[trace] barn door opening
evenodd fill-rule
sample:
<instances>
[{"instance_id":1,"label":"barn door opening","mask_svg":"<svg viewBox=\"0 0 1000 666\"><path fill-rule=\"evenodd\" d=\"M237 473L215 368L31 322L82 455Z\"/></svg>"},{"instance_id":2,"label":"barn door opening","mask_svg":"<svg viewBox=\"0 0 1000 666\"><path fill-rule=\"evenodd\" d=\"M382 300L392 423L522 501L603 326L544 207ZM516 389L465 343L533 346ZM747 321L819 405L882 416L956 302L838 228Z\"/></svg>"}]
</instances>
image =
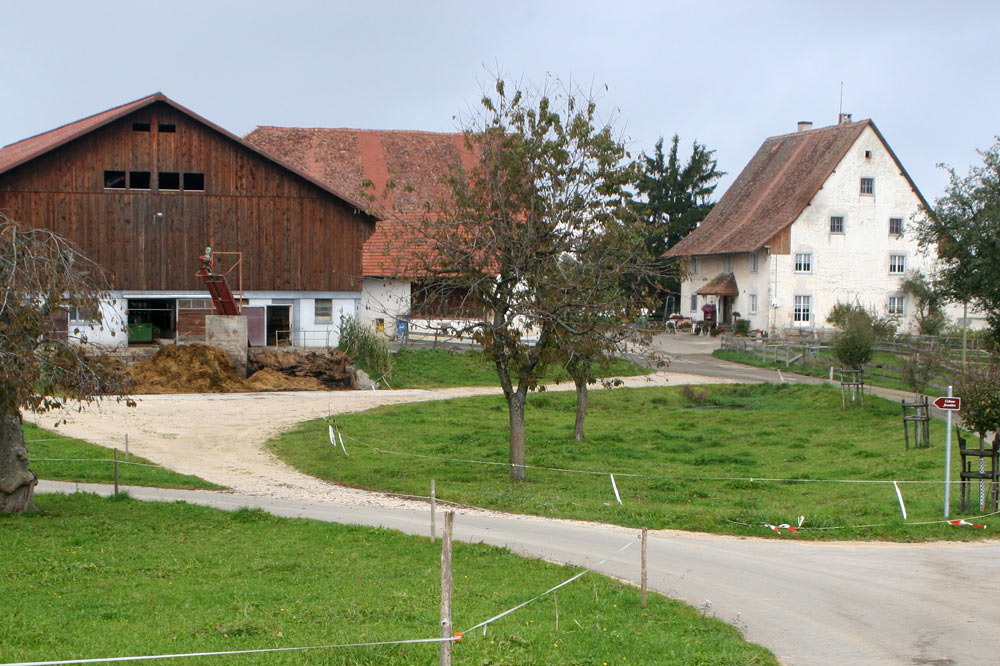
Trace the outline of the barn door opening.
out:
<instances>
[{"instance_id":1,"label":"barn door opening","mask_svg":"<svg viewBox=\"0 0 1000 666\"><path fill-rule=\"evenodd\" d=\"M266 329L267 345L277 346L291 344L291 305L266 305Z\"/></svg>"},{"instance_id":2,"label":"barn door opening","mask_svg":"<svg viewBox=\"0 0 1000 666\"><path fill-rule=\"evenodd\" d=\"M176 319L177 299L153 298L127 299L127 320L130 344L152 343L157 338L174 340L177 336L176 327Z\"/></svg>"}]
</instances>

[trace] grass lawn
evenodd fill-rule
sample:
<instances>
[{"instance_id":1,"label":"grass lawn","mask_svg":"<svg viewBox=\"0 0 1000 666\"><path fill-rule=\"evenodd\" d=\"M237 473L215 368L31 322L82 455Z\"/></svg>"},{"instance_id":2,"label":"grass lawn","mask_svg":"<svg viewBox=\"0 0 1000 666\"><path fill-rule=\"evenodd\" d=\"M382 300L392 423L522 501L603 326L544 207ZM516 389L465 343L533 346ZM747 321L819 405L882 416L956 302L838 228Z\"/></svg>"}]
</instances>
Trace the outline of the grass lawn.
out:
<instances>
[{"instance_id":1,"label":"grass lawn","mask_svg":"<svg viewBox=\"0 0 1000 666\"><path fill-rule=\"evenodd\" d=\"M991 531L911 523L943 519L944 422L932 421L932 448L904 450L900 407L895 403L868 395L864 406L842 410L840 392L832 387L764 384L598 391L591 393L584 444L573 441L574 394L550 392L530 395L527 413L527 463L534 466L592 471L588 474L529 469L527 482L511 483L507 477L507 410L502 397L494 396L382 408L336 418L350 453L348 458L329 444L324 420L308 422L268 443L280 458L309 474L355 486L426 496L434 478L440 499L506 511L647 527L778 537L761 524L795 523L805 515L804 529L795 538L923 540L981 538ZM856 480L880 483L787 482L767 479ZM897 480L909 513L904 524L893 482ZM952 485L952 518L958 510L958 483ZM958 443L953 444L952 473L958 476ZM616 501L608 473L614 473L622 504ZM461 460L489 461L494 465L472 464ZM376 452L372 446L405 455Z\"/></svg>"},{"instance_id":2,"label":"grass lawn","mask_svg":"<svg viewBox=\"0 0 1000 666\"><path fill-rule=\"evenodd\" d=\"M112 449L92 444L40 428L30 423L24 422L24 436L31 462L30 467L41 479L98 483L113 483L114 470ZM119 484L127 485L165 487L189 489L217 489L220 487L195 477L176 473L155 466L148 460L132 455L126 460L124 450L119 450Z\"/></svg>"},{"instance_id":3,"label":"grass lawn","mask_svg":"<svg viewBox=\"0 0 1000 666\"><path fill-rule=\"evenodd\" d=\"M822 367L805 364L793 364L788 366L781 360L775 362L773 358L762 361L758 354L718 349L713 352L713 356L722 360L763 368L775 368L808 376L829 378L829 366L840 367L840 362L833 358L832 353L827 351L822 352L822 357L829 358L829 365ZM865 384L887 388L908 391L913 390L901 380L891 377L882 377L867 371L864 376ZM888 371L900 373L900 362L897 356L883 352L879 352L873 355L872 363L885 366ZM839 376L835 371L835 379L839 381Z\"/></svg>"},{"instance_id":4,"label":"grass lawn","mask_svg":"<svg viewBox=\"0 0 1000 666\"><path fill-rule=\"evenodd\" d=\"M461 386L500 386L494 366L484 361L482 353L478 351L456 352L443 349L404 349L393 355L393 370L390 383L393 388L443 388ZM617 359L608 370L595 369L596 374L601 377L629 376L647 374L650 370L625 359ZM567 382L572 381L561 367L549 368L542 379L542 383Z\"/></svg>"},{"instance_id":5,"label":"grass lawn","mask_svg":"<svg viewBox=\"0 0 1000 666\"><path fill-rule=\"evenodd\" d=\"M239 650L428 638L439 635L440 544L382 529L278 518L247 508L231 513L183 504L142 503L124 497L104 499L91 495L38 495L44 514L0 517L3 540L4 621L0 625L0 662ZM554 600L548 596L491 625L487 634L474 630L453 647L453 664L460 665L591 664L665 664L772 665L778 662L764 648L746 643L736 629L665 597L651 595L646 609L640 608L638 589L590 573L558 591L558 629ZM521 558L499 548L455 543L453 617L458 632L533 597L571 576L577 569ZM411 644L185 659L183 664L256 664L429 665L438 663L438 644Z\"/></svg>"}]
</instances>

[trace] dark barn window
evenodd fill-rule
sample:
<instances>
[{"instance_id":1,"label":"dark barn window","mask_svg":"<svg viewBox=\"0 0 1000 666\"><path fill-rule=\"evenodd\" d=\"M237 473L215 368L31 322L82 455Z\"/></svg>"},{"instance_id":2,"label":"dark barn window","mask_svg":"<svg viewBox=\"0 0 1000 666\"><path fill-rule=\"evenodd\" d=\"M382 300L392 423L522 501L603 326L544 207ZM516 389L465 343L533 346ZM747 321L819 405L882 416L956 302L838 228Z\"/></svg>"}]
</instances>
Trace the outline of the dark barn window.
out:
<instances>
[{"instance_id":1,"label":"dark barn window","mask_svg":"<svg viewBox=\"0 0 1000 666\"><path fill-rule=\"evenodd\" d=\"M180 190L180 174L177 172L160 172L158 175L158 186L159 190Z\"/></svg>"},{"instance_id":2,"label":"dark barn window","mask_svg":"<svg viewBox=\"0 0 1000 666\"><path fill-rule=\"evenodd\" d=\"M151 124L147 122L135 122L132 126L133 131L140 132L150 132L151 128Z\"/></svg>"},{"instance_id":3,"label":"dark barn window","mask_svg":"<svg viewBox=\"0 0 1000 666\"><path fill-rule=\"evenodd\" d=\"M205 179L203 173L183 173L183 189L186 191L204 191L205 187Z\"/></svg>"},{"instance_id":4,"label":"dark barn window","mask_svg":"<svg viewBox=\"0 0 1000 666\"><path fill-rule=\"evenodd\" d=\"M170 124L160 123L158 126L158 131L162 133L172 133L176 132L176 125L171 123Z\"/></svg>"},{"instance_id":5,"label":"dark barn window","mask_svg":"<svg viewBox=\"0 0 1000 666\"><path fill-rule=\"evenodd\" d=\"M126 186L125 175L125 171L111 170L104 170L104 187L110 189L124 189Z\"/></svg>"},{"instance_id":6,"label":"dark barn window","mask_svg":"<svg viewBox=\"0 0 1000 666\"><path fill-rule=\"evenodd\" d=\"M129 189L141 189L146 190L150 189L151 180L149 171L129 171Z\"/></svg>"}]
</instances>

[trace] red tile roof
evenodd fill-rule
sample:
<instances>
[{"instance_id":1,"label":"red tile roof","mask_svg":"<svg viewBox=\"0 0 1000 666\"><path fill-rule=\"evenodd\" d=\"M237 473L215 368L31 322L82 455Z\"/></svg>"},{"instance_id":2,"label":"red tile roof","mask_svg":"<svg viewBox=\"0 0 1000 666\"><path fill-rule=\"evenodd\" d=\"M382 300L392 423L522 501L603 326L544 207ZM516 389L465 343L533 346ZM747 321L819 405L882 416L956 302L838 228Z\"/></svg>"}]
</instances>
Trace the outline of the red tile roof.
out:
<instances>
[{"instance_id":1,"label":"red tile roof","mask_svg":"<svg viewBox=\"0 0 1000 666\"><path fill-rule=\"evenodd\" d=\"M245 137L248 142L298 167L316 179L340 190L371 199L371 208L383 218L364 246L363 271L367 278L416 273L421 250L426 247L415 235L416 224L450 197L450 188L441 181L456 168L471 169L477 162L475 151L466 147L464 135L459 133L436 133L416 131L303 128L260 126Z\"/></svg>"},{"instance_id":2,"label":"red tile roof","mask_svg":"<svg viewBox=\"0 0 1000 666\"><path fill-rule=\"evenodd\" d=\"M158 92L153 94L8 145L0 149L0 175L84 135L142 108L157 102L163 102L254 152L292 172L364 212L370 207L362 198L343 193L314 178L307 173L265 152L172 100L162 93Z\"/></svg>"},{"instance_id":3,"label":"red tile roof","mask_svg":"<svg viewBox=\"0 0 1000 666\"><path fill-rule=\"evenodd\" d=\"M864 130L869 127L876 133L919 198L924 201L914 183L871 120L863 120L768 138L698 228L693 231L667 252L667 256L702 255L758 251L796 220Z\"/></svg>"}]
</instances>

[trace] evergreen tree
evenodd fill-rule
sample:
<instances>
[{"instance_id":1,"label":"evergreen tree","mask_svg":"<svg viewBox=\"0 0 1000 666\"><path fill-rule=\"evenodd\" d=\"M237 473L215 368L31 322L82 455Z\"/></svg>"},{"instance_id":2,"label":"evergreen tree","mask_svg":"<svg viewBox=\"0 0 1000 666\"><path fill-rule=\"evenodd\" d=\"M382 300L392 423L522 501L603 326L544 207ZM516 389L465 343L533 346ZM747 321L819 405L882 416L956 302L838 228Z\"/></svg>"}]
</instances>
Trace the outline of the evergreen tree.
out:
<instances>
[{"instance_id":1,"label":"evergreen tree","mask_svg":"<svg viewBox=\"0 0 1000 666\"><path fill-rule=\"evenodd\" d=\"M693 143L690 157L683 163L679 155L679 136L674 134L668 155L664 155L663 137L657 141L652 156L644 154L640 159L640 169L635 188L641 199L635 202L636 212L644 222L647 251L658 260L661 268L658 288L661 304L668 293L679 292L680 284L675 272L668 269L668 262L661 256L689 233L706 217L714 204L710 199L719 180L725 173L718 170L713 150L697 142Z\"/></svg>"}]
</instances>

